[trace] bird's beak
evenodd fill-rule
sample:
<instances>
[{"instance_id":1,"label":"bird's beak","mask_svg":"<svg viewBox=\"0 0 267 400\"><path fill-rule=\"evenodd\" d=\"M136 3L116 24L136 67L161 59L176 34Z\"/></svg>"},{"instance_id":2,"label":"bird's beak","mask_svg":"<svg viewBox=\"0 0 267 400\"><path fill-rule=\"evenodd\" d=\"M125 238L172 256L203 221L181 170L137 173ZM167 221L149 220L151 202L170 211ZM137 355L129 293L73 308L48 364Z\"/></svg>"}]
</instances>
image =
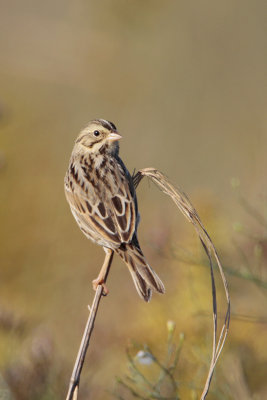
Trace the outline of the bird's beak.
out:
<instances>
[{"instance_id":1,"label":"bird's beak","mask_svg":"<svg viewBox=\"0 0 267 400\"><path fill-rule=\"evenodd\" d=\"M113 132L111 132L110 134L109 132L108 139L110 141L116 141L121 139L123 137L117 133Z\"/></svg>"}]
</instances>

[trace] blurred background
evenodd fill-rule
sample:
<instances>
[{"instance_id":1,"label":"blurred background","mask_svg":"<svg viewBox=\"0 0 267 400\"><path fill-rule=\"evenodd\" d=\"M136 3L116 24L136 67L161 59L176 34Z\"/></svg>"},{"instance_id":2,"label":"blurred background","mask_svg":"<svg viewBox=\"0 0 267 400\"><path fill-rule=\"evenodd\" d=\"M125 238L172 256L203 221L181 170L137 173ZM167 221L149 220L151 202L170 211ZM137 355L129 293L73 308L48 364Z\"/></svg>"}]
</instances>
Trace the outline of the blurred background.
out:
<instances>
[{"instance_id":1,"label":"blurred background","mask_svg":"<svg viewBox=\"0 0 267 400\"><path fill-rule=\"evenodd\" d=\"M74 141L79 131L90 119L103 118L113 121L122 135L121 155L129 170L153 166L162 171L188 194L217 248L226 272L232 299L232 317L230 334L212 383L209 399L266 399L267 334L266 290L267 228L266 152L267 148L266 79L267 62L266 49L265 1L230 0L172 1L151 0L53 1L1 1L0 70L0 203L1 229L0 314L0 399L64 399L93 294L91 282L97 275L104 256L103 250L86 239L76 225L64 196L63 180ZM170 320L176 324L173 341L178 344L180 335L184 334L183 346L174 378L179 382L179 396L183 399L198 399L208 370L212 339L212 309L209 271L205 257L193 229L165 195L144 180L137 189L142 220L138 230L143 251L166 285L166 296L154 295L150 304L145 304L138 297L126 267L116 257L108 281L110 295L102 300L81 380L81 399L132 399L132 393L115 379L127 373L126 348L134 355L145 343L163 360L165 356L167 332L166 323ZM220 316L226 310L219 278L216 274ZM149 365L142 365L151 380L156 373Z\"/></svg>"}]
</instances>

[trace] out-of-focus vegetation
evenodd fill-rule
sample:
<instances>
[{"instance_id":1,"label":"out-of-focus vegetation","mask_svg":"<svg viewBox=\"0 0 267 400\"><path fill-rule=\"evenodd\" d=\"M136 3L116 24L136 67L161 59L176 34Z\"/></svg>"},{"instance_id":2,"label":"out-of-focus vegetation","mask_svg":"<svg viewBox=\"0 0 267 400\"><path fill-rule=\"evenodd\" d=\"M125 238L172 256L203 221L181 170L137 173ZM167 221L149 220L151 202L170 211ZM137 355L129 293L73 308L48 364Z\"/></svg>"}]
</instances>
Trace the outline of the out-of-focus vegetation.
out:
<instances>
[{"instance_id":1,"label":"out-of-focus vegetation","mask_svg":"<svg viewBox=\"0 0 267 400\"><path fill-rule=\"evenodd\" d=\"M173 342L173 338L176 324L172 321L167 321L167 327L168 333L165 354L163 360L159 359L146 344L143 350L139 350L134 357L131 353L139 347L137 344L133 344L127 351L128 365L128 372L122 377L117 378L118 389L112 393L115 398L122 400L130 395L131 398L144 399L168 399L179 400L179 383L175 376L181 350L184 339L184 336L181 332L178 346Z\"/></svg>"},{"instance_id":2,"label":"out-of-focus vegetation","mask_svg":"<svg viewBox=\"0 0 267 400\"><path fill-rule=\"evenodd\" d=\"M102 250L88 241L77 228L64 197L63 179L74 140L79 130L92 118L100 117L113 120L122 134L121 155L129 169L154 166L164 172L187 192L218 249L228 278L232 300L232 316L230 335L215 373L209 399L264 399L267 395L266 375L267 359L266 339L267 329L266 301L267 227L266 151L267 145L265 76L267 67L264 1L170 1L152 0L127 2L120 0L89 2L15 0L1 4L0 67L0 221L0 398L19 400L24 399L56 400L64 397L92 297L91 280L96 277L103 258ZM178 345L180 332L184 333L185 339L176 369L180 399L187 399L199 394L205 379L210 358L212 328L210 278L204 254L192 229L167 198L144 182L137 188L142 219L139 231L140 242L149 261L166 284L166 296L154 295L150 304L144 304L138 297L125 266L118 259L114 260L108 283L110 295L102 300L82 377L80 398L108 399L116 385L116 377L126 374L125 350L132 340L146 344L161 361L166 351L166 321L173 320L177 326L172 341ZM218 291L218 301L223 304L222 291Z\"/></svg>"}]
</instances>

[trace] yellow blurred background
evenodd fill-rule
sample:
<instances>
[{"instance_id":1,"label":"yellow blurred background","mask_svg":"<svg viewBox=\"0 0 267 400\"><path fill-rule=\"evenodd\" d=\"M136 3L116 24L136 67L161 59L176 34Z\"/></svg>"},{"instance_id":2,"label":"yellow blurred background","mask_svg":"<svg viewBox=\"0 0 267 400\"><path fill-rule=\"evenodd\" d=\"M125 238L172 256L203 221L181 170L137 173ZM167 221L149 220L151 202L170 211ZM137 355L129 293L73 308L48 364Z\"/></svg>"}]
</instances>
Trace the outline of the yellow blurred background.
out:
<instances>
[{"instance_id":1,"label":"yellow blurred background","mask_svg":"<svg viewBox=\"0 0 267 400\"><path fill-rule=\"evenodd\" d=\"M123 137L120 154L129 170L153 166L166 174L189 195L217 247L227 273L233 305L233 313L230 334L211 387L209 399L264 399L267 394L266 376L267 358L266 342L267 332L266 297L267 224L266 153L267 148L266 79L267 62L266 49L265 1L230 0L222 1L117 0L87 1L13 1L0 2L0 127L1 131L0 154L1 249L0 260L0 398L15 399L60 399L64 397L93 294L91 282L97 275L104 256L102 249L88 241L78 229L64 197L63 180L74 141L79 131L90 119L103 118L114 122ZM83 372L81 398L110 399L116 377L126 372L125 349L131 341L148 344L161 354L166 340L166 321L175 320L177 340L182 331L185 337L177 378L181 384L180 395L182 399L198 398L208 369L212 336L211 300L209 270L204 264L204 256L192 227L180 216L170 200L144 181L137 190L142 220L138 230L143 251L166 285L166 296L154 295L150 304L145 304L138 298L127 269L118 259L114 260L108 283L110 294L102 301ZM223 298L219 291L218 299L223 307Z\"/></svg>"}]
</instances>

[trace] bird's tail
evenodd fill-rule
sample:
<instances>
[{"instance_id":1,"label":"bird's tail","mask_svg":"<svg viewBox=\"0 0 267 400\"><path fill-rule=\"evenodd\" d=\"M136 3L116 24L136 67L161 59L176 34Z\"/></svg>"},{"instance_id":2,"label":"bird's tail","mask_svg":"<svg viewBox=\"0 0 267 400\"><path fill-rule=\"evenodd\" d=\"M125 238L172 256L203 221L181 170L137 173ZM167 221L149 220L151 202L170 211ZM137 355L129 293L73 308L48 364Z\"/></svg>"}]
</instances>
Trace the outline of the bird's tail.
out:
<instances>
[{"instance_id":1,"label":"bird's tail","mask_svg":"<svg viewBox=\"0 0 267 400\"><path fill-rule=\"evenodd\" d=\"M164 285L158 276L148 264L140 248L133 244L123 244L121 247L115 250L118 255L123 259L127 266L130 272L137 290L138 294L147 302L151 299L152 293L152 289L160 293L164 293L165 291Z\"/></svg>"}]
</instances>

